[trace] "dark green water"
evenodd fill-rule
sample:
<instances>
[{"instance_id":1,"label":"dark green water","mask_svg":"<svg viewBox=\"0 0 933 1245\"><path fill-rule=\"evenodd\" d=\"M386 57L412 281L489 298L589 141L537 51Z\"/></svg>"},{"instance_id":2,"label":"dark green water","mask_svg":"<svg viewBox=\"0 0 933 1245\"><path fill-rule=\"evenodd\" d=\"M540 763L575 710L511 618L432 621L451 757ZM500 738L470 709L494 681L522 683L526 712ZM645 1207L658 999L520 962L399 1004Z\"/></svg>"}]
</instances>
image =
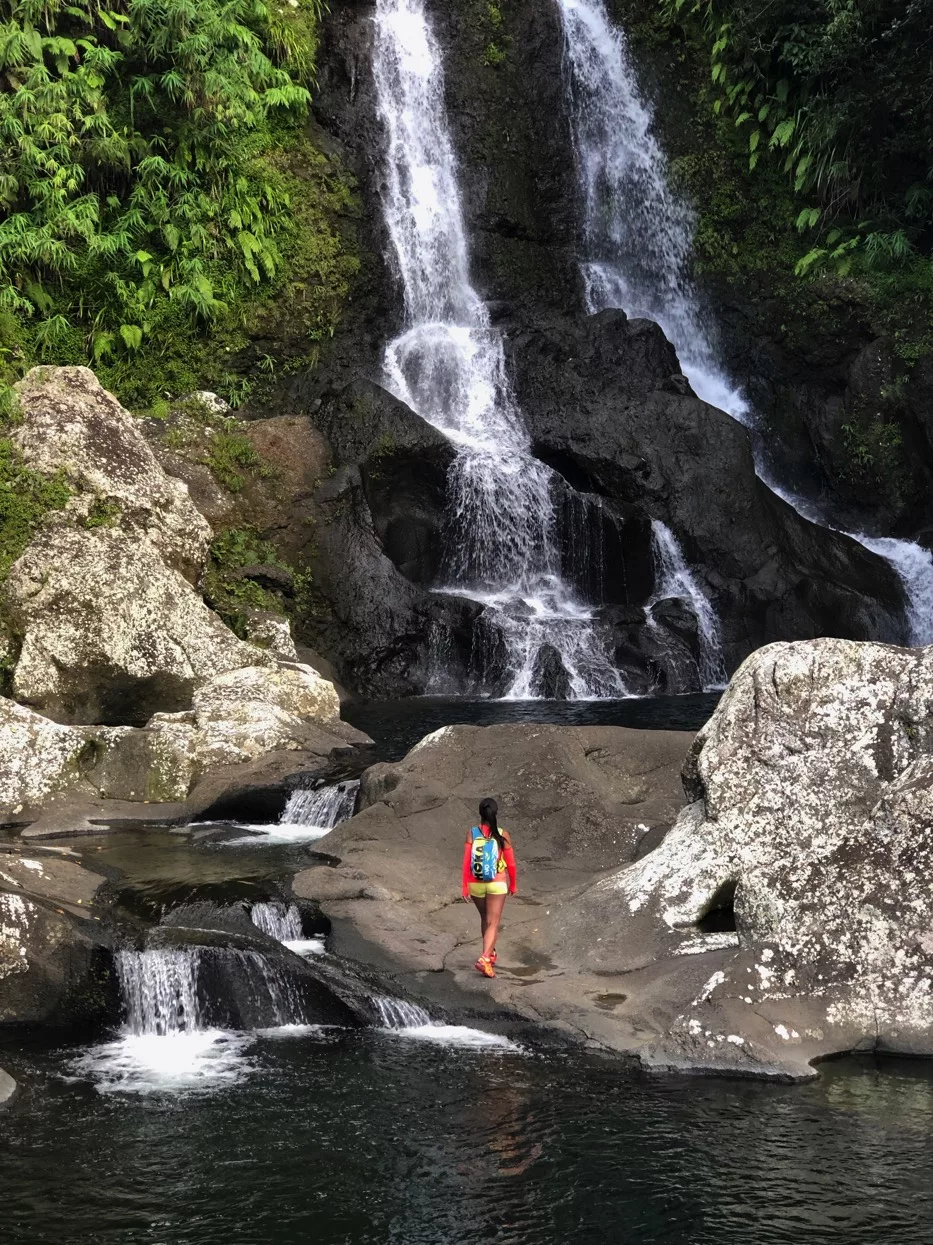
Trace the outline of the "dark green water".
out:
<instances>
[{"instance_id":1,"label":"dark green water","mask_svg":"<svg viewBox=\"0 0 933 1245\"><path fill-rule=\"evenodd\" d=\"M241 1057L240 1080L205 1093L106 1094L86 1079L64 1081L67 1060L61 1051L4 1048L2 1058L26 1086L15 1106L0 1118L0 1237L5 1245L45 1242L120 1245L369 1245L418 1245L486 1241L541 1245L570 1242L591 1245L793 1245L814 1243L915 1245L933 1241L933 1077L925 1065L831 1065L819 1082L799 1088L713 1080L644 1077L586 1055L472 1052L376 1033L256 1041Z\"/></svg>"},{"instance_id":2,"label":"dark green water","mask_svg":"<svg viewBox=\"0 0 933 1245\"><path fill-rule=\"evenodd\" d=\"M444 726L460 724L482 726L525 723L570 726L619 726L641 729L698 731L712 714L722 694L715 692L675 696L665 696L597 701L565 701L547 700L519 701L434 697L416 697L391 701L355 701L343 705L342 715L347 721L369 734L375 742L380 760L395 761L400 759L424 736Z\"/></svg>"}]
</instances>

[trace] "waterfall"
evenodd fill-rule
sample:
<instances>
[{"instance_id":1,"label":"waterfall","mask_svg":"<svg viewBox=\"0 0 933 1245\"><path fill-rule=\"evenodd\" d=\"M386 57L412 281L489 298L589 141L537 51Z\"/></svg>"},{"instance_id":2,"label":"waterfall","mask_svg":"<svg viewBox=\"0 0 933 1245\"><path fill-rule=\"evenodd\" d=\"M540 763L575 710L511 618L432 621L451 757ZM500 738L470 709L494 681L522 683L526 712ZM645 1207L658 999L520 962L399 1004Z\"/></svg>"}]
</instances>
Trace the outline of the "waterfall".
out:
<instances>
[{"instance_id":1,"label":"waterfall","mask_svg":"<svg viewBox=\"0 0 933 1245\"><path fill-rule=\"evenodd\" d=\"M672 598L681 600L696 618L700 645L699 675L704 690L719 690L729 682L725 666L720 623L710 602L700 588L696 578L687 565L682 551L672 531L661 520L653 520L651 526L656 588L649 610L660 600Z\"/></svg>"},{"instance_id":2,"label":"waterfall","mask_svg":"<svg viewBox=\"0 0 933 1245\"><path fill-rule=\"evenodd\" d=\"M296 905L292 904L287 907L280 901L258 902L252 906L250 914L253 924L264 933L280 942L290 950L305 957L311 957L324 954L326 949L323 936L305 938L301 915Z\"/></svg>"},{"instance_id":3,"label":"waterfall","mask_svg":"<svg viewBox=\"0 0 933 1245\"><path fill-rule=\"evenodd\" d=\"M372 1001L381 1027L394 1030L423 1027L432 1023L429 1013L424 1009L412 1003L386 996L374 996Z\"/></svg>"},{"instance_id":4,"label":"waterfall","mask_svg":"<svg viewBox=\"0 0 933 1245\"><path fill-rule=\"evenodd\" d=\"M578 599L561 577L552 471L532 455L528 434L507 378L503 342L470 278L470 259L455 158L446 119L442 57L424 12L424 0L377 0L374 66L378 108L386 137L384 205L386 222L404 293L405 328L385 349L387 386L406 404L451 441L456 452L449 479L452 501L445 579L438 589L477 600L501 633L507 655L507 697L541 695L541 655L556 653L566 675L567 695L577 699L626 695L625 683L611 661L593 609Z\"/></svg>"},{"instance_id":5,"label":"waterfall","mask_svg":"<svg viewBox=\"0 0 933 1245\"><path fill-rule=\"evenodd\" d=\"M114 959L125 1009L127 1032L137 1036L163 1037L209 1030L213 1015L222 1014L228 1021L232 1012L239 1025L245 1020L283 1025L305 1022L303 1003L288 978L257 951L228 948L195 948L177 950L157 949L119 952Z\"/></svg>"},{"instance_id":6,"label":"waterfall","mask_svg":"<svg viewBox=\"0 0 933 1245\"><path fill-rule=\"evenodd\" d=\"M126 1026L129 1033L139 1036L162 1036L187 1033L204 1029L198 997L198 954L193 951L178 950L174 951L122 951L114 958L126 1015Z\"/></svg>"},{"instance_id":7,"label":"waterfall","mask_svg":"<svg viewBox=\"0 0 933 1245\"><path fill-rule=\"evenodd\" d=\"M406 1001L387 996L373 996L370 1000L381 1028L394 1035L408 1039L431 1042L439 1045L475 1048L491 1048L517 1053L521 1052L521 1048L505 1037L465 1026L449 1024L432 1019L430 1015L424 1008Z\"/></svg>"},{"instance_id":8,"label":"waterfall","mask_svg":"<svg viewBox=\"0 0 933 1245\"><path fill-rule=\"evenodd\" d=\"M304 827L325 831L330 830L353 815L360 784L356 779L310 790L306 789L296 789L290 795L280 819L281 826Z\"/></svg>"},{"instance_id":9,"label":"waterfall","mask_svg":"<svg viewBox=\"0 0 933 1245\"><path fill-rule=\"evenodd\" d=\"M312 789L297 789L291 792L277 824L259 824L248 826L248 835L226 840L224 845L233 847L265 842L278 845L307 843L322 838L337 825L353 816L360 784L358 780L348 780Z\"/></svg>"},{"instance_id":10,"label":"waterfall","mask_svg":"<svg viewBox=\"0 0 933 1245\"><path fill-rule=\"evenodd\" d=\"M676 349L685 375L699 398L724 411L752 430L757 472L762 481L805 518L827 529L842 531L805 500L787 492L774 481L755 431L753 415L742 393L727 377L713 332L690 277L694 220L687 206L670 191L666 159L653 133L653 115L640 89L625 34L611 22L603 0L557 0L564 33L565 59L579 181L584 205L584 256L581 264L589 313L620 307L630 316L648 318L659 324ZM914 645L933 643L933 554L913 542L849 532L851 537L892 565L904 589L909 640Z\"/></svg>"},{"instance_id":11,"label":"waterfall","mask_svg":"<svg viewBox=\"0 0 933 1245\"><path fill-rule=\"evenodd\" d=\"M264 933L282 943L301 939L303 934L302 920L298 908L293 904L287 908L280 902L261 902L253 905L250 913L253 924Z\"/></svg>"},{"instance_id":12,"label":"waterfall","mask_svg":"<svg viewBox=\"0 0 933 1245\"><path fill-rule=\"evenodd\" d=\"M579 180L584 203L584 257L582 266L588 310L593 313L609 308L623 308L629 316L656 321L677 350L681 364L697 395L746 423L748 407L741 393L726 377L690 277L693 219L687 205L669 193L665 156L653 134L653 116L639 89L626 40L611 24L602 0L557 0L562 15Z\"/></svg>"}]
</instances>

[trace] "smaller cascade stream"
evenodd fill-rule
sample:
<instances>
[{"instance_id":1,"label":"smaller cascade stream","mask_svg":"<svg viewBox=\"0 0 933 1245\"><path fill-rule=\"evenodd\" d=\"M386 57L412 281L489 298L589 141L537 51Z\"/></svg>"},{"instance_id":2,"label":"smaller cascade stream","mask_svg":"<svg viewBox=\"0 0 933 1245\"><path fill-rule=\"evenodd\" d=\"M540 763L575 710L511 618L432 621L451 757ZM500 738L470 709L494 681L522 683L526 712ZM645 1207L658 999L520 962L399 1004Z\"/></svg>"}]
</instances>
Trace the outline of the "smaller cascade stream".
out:
<instances>
[{"instance_id":1,"label":"smaller cascade stream","mask_svg":"<svg viewBox=\"0 0 933 1245\"><path fill-rule=\"evenodd\" d=\"M247 843L256 844L265 841L271 845L300 844L322 838L338 825L354 816L360 783L354 779L311 789L300 788L291 792L277 824L258 824L249 826L249 835L226 840L225 846L241 846Z\"/></svg>"},{"instance_id":2,"label":"smaller cascade stream","mask_svg":"<svg viewBox=\"0 0 933 1245\"><path fill-rule=\"evenodd\" d=\"M360 785L358 780L349 780L339 783L320 787L314 790L298 789L291 793L280 819L279 825L326 832L353 816Z\"/></svg>"},{"instance_id":3,"label":"smaller cascade stream","mask_svg":"<svg viewBox=\"0 0 933 1245\"><path fill-rule=\"evenodd\" d=\"M435 588L482 603L485 616L501 637L506 655L506 697L523 698L541 696L541 666L558 658L566 677L564 691L569 699L618 697L628 694L622 675L614 666L593 608L579 598L561 576L553 472L532 454L530 440L507 377L503 342L470 278L470 260L455 157L447 123L441 53L425 15L424 0L376 0L374 68L379 112L386 136L384 206L387 226L404 293L406 328L385 350L385 371L389 387L406 404L451 441L457 452L449 476L452 505L443 582Z\"/></svg>"},{"instance_id":4,"label":"smaller cascade stream","mask_svg":"<svg viewBox=\"0 0 933 1245\"><path fill-rule=\"evenodd\" d=\"M694 219L685 203L672 193L668 183L666 158L653 133L653 114L642 93L624 32L612 24L604 0L557 0L564 32L565 60L580 187L584 205L584 255L581 265L589 313L617 307L631 316L651 319L660 325L676 349L685 375L699 398L726 412L750 430L758 475L762 482L811 523L844 532L809 501L785 490L774 480L764 445L745 397L726 375L715 334L690 276ZM845 533L891 564L903 585L906 603L905 622L912 645L933 643L933 553L910 541L849 532Z\"/></svg>"},{"instance_id":5,"label":"smaller cascade stream","mask_svg":"<svg viewBox=\"0 0 933 1245\"><path fill-rule=\"evenodd\" d=\"M153 1092L213 1088L239 1080L253 1070L247 1053L259 1024L271 1023L272 1030L308 1029L301 999L289 981L254 950L199 948L118 951L115 962L126 1018L119 1037L87 1051L73 1062L74 1071L90 1076L103 1092ZM239 1014L234 1025L229 1024L231 1008ZM228 1015L226 1024L215 1023L218 1014ZM244 1024L244 1013L257 1023Z\"/></svg>"},{"instance_id":6,"label":"smaller cascade stream","mask_svg":"<svg viewBox=\"0 0 933 1245\"><path fill-rule=\"evenodd\" d=\"M373 996L371 1001L380 1027L387 1032L405 1038L452 1046L489 1047L518 1052L522 1049L506 1037L463 1026L453 1025L434 1020L425 1009L413 1003L387 996Z\"/></svg>"},{"instance_id":7,"label":"smaller cascade stream","mask_svg":"<svg viewBox=\"0 0 933 1245\"><path fill-rule=\"evenodd\" d=\"M723 689L729 681L725 666L720 622L711 604L702 591L696 578L687 565L682 551L672 531L661 520L653 520L651 526L656 588L654 596L648 608L649 618L654 606L662 600L673 598L683 602L696 619L700 646L699 676L704 690L710 691Z\"/></svg>"},{"instance_id":8,"label":"smaller cascade stream","mask_svg":"<svg viewBox=\"0 0 933 1245\"><path fill-rule=\"evenodd\" d=\"M255 903L250 912L252 923L264 933L284 944L301 938L303 933L302 921L298 908L293 904L286 908L283 903L274 901Z\"/></svg>"},{"instance_id":9,"label":"smaller cascade stream","mask_svg":"<svg viewBox=\"0 0 933 1245\"><path fill-rule=\"evenodd\" d=\"M299 909L294 903L287 906L280 901L258 902L252 906L250 914L253 924L264 933L296 953L305 956L324 954L325 946L323 937L305 938L303 924Z\"/></svg>"}]
</instances>

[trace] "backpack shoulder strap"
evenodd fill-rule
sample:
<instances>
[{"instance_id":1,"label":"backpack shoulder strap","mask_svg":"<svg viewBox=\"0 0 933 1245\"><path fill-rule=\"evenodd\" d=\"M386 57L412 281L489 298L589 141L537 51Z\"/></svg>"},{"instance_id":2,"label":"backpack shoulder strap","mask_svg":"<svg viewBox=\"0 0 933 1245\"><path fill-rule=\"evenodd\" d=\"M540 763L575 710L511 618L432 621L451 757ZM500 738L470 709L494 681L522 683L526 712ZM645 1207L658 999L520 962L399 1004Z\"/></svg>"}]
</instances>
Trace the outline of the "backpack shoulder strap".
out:
<instances>
[{"instance_id":1,"label":"backpack shoulder strap","mask_svg":"<svg viewBox=\"0 0 933 1245\"><path fill-rule=\"evenodd\" d=\"M482 837L482 832L480 828L476 826L472 826L470 831L472 839L475 840L479 837Z\"/></svg>"}]
</instances>

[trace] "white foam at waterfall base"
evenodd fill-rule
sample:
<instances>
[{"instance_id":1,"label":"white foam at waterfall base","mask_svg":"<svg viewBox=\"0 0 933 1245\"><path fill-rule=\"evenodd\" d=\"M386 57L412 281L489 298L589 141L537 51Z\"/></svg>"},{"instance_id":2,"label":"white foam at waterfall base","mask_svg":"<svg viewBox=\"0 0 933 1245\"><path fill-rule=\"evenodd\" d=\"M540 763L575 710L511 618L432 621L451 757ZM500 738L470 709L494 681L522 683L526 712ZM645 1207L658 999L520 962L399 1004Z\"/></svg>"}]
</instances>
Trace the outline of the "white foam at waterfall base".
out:
<instances>
[{"instance_id":1,"label":"white foam at waterfall base","mask_svg":"<svg viewBox=\"0 0 933 1245\"><path fill-rule=\"evenodd\" d=\"M755 416L741 390L727 375L710 315L702 307L691 277L694 219L688 205L670 190L666 158L655 136L653 114L641 92L625 33L611 22L604 0L556 0L564 30L565 62L580 186L584 204L584 257L581 266L590 313L617 307L633 317L649 318L659 324L676 349L683 370L697 396L754 430ZM933 554L911 541L846 533L890 564L904 587L908 643L919 646L933 642ZM783 489L774 481L754 436L756 471L763 483L812 523L831 530L845 531L811 503Z\"/></svg>"},{"instance_id":2,"label":"white foam at waterfall base","mask_svg":"<svg viewBox=\"0 0 933 1245\"><path fill-rule=\"evenodd\" d=\"M385 996L379 996L372 999L383 1032L394 1037L448 1046L475 1048L492 1048L521 1054L521 1047L506 1037L465 1026L446 1024L432 1019L426 1010L414 1004Z\"/></svg>"},{"instance_id":3,"label":"white foam at waterfall base","mask_svg":"<svg viewBox=\"0 0 933 1245\"><path fill-rule=\"evenodd\" d=\"M257 1032L226 1031L206 1024L199 999L200 949L161 950L121 951L114 957L126 1014L126 1021L118 1037L82 1052L69 1063L73 1075L92 1080L99 1092L140 1094L214 1091L238 1082L256 1070L251 1051ZM321 1026L306 1025L295 1020L295 1006L286 984L278 981L257 952L224 950L259 982L280 1022L274 1028L286 1030L290 1036L315 1033Z\"/></svg>"},{"instance_id":4,"label":"white foam at waterfall base","mask_svg":"<svg viewBox=\"0 0 933 1245\"><path fill-rule=\"evenodd\" d=\"M290 794L278 824L258 824L247 827L249 834L224 841L223 846L241 846L248 844L288 845L315 841L325 836L339 824L353 816L359 789L359 780L348 780L312 789L295 789Z\"/></svg>"},{"instance_id":5,"label":"white foam at waterfall base","mask_svg":"<svg viewBox=\"0 0 933 1245\"><path fill-rule=\"evenodd\" d=\"M126 951L116 954L115 961L127 1015L122 1034L112 1041L95 1046L71 1061L72 1072L92 1079L100 1092L152 1093L215 1089L238 1081L252 1070L247 1051L253 1040L251 1035L203 1026L198 998L198 955L191 950L141 952Z\"/></svg>"},{"instance_id":6,"label":"white foam at waterfall base","mask_svg":"<svg viewBox=\"0 0 933 1245\"><path fill-rule=\"evenodd\" d=\"M508 380L503 342L469 276L469 254L456 163L447 122L441 54L425 15L424 0L376 0L374 64L378 109L386 137L384 204L386 222L404 293L406 323L404 331L387 346L384 360L386 384L404 402L451 441L457 453L449 476L452 506L442 590L453 591L485 605L484 619L500 632L507 657L506 694L522 698L541 694L533 681L537 656L546 646L559 654L573 698L625 696L627 688L591 615L561 576L551 470L532 455L530 441Z\"/></svg>"}]
</instances>

